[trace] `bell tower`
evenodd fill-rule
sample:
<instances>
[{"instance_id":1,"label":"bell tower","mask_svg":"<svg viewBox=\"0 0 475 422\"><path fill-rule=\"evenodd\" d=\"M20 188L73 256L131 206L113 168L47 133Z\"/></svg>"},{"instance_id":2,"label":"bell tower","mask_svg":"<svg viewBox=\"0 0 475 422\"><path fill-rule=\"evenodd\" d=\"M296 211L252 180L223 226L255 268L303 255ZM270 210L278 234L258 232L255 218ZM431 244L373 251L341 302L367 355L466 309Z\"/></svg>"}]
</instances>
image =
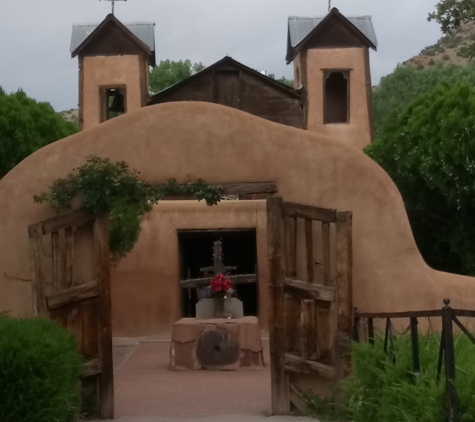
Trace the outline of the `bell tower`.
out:
<instances>
[{"instance_id":1,"label":"bell tower","mask_svg":"<svg viewBox=\"0 0 475 422\"><path fill-rule=\"evenodd\" d=\"M293 62L295 87L303 92L305 124L306 129L335 137L360 150L372 143L374 135L374 125L372 107L372 92L369 57L369 48L377 50L377 41L371 18L367 16L346 18L334 7L324 18L290 17L288 30L287 63Z\"/></svg>"},{"instance_id":2,"label":"bell tower","mask_svg":"<svg viewBox=\"0 0 475 422\"><path fill-rule=\"evenodd\" d=\"M139 22L123 25L113 14L109 14L100 24L73 25L71 44L71 57L78 57L79 73L79 119L81 130L87 129L108 120L146 105L149 97L148 83L149 67L155 65L155 46L154 23Z\"/></svg>"}]
</instances>

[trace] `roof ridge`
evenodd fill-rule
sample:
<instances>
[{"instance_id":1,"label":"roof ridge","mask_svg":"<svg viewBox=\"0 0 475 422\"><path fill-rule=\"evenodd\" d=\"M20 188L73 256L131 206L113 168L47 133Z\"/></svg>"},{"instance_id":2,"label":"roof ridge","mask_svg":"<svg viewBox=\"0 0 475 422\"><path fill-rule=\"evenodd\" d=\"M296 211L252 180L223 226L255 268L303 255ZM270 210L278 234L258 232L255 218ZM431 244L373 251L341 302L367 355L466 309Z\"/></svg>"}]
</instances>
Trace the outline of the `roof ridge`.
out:
<instances>
[{"instance_id":1,"label":"roof ridge","mask_svg":"<svg viewBox=\"0 0 475 422\"><path fill-rule=\"evenodd\" d=\"M326 15L324 16L290 16L287 18L292 19L322 19L326 17ZM345 18L348 19L367 18L372 19L372 15L364 15L352 16L348 16L344 15Z\"/></svg>"},{"instance_id":2,"label":"roof ridge","mask_svg":"<svg viewBox=\"0 0 475 422\"><path fill-rule=\"evenodd\" d=\"M137 21L133 22L121 23L125 26L132 25L151 25L155 26L156 25L155 22L140 21ZM94 23L90 22L92 23L78 23L72 24L73 27L90 26L98 26L101 24L96 22Z\"/></svg>"}]
</instances>

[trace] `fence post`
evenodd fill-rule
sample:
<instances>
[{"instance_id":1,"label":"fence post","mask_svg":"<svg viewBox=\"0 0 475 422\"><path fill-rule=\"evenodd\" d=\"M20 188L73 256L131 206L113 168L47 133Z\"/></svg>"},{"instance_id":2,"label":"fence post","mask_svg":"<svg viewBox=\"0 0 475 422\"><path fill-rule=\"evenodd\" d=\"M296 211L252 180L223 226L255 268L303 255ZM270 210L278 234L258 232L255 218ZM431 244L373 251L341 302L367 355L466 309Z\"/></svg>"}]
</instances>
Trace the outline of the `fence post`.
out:
<instances>
[{"instance_id":1,"label":"fence post","mask_svg":"<svg viewBox=\"0 0 475 422\"><path fill-rule=\"evenodd\" d=\"M368 318L368 335L369 343L372 345L374 345L374 327L373 318Z\"/></svg>"},{"instance_id":2,"label":"fence post","mask_svg":"<svg viewBox=\"0 0 475 422\"><path fill-rule=\"evenodd\" d=\"M353 338L355 342L360 343L359 332L360 319L358 315L357 309L355 306L354 310L353 329Z\"/></svg>"},{"instance_id":3,"label":"fence post","mask_svg":"<svg viewBox=\"0 0 475 422\"><path fill-rule=\"evenodd\" d=\"M454 384L456 372L455 363L454 340L453 337L453 326L452 322L453 318L453 313L452 309L449 305L451 300L447 299L444 299L444 306L442 314L443 335L442 340L444 344L446 387L447 403L449 412L448 419L449 422L459 422L458 413L458 404L457 393Z\"/></svg>"},{"instance_id":4,"label":"fence post","mask_svg":"<svg viewBox=\"0 0 475 422\"><path fill-rule=\"evenodd\" d=\"M416 376L420 374L420 358L419 354L418 333L418 327L417 329L418 324L417 317L411 317L410 320L411 342L412 348L413 368L413 372Z\"/></svg>"}]
</instances>

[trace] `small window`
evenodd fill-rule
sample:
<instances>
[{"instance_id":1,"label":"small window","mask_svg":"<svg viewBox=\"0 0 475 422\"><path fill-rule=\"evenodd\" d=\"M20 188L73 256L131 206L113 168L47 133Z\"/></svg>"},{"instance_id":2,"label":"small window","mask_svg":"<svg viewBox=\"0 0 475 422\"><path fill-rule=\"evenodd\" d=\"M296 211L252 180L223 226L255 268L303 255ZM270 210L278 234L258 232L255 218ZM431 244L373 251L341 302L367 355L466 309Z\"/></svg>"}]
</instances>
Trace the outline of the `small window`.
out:
<instances>
[{"instance_id":1,"label":"small window","mask_svg":"<svg viewBox=\"0 0 475 422\"><path fill-rule=\"evenodd\" d=\"M349 73L346 71L331 71L326 73L324 83L324 124L341 123L349 123Z\"/></svg>"},{"instance_id":2,"label":"small window","mask_svg":"<svg viewBox=\"0 0 475 422\"><path fill-rule=\"evenodd\" d=\"M107 88L101 88L101 105L102 121L105 121L121 115L126 112L126 91L125 87L109 87Z\"/></svg>"}]
</instances>

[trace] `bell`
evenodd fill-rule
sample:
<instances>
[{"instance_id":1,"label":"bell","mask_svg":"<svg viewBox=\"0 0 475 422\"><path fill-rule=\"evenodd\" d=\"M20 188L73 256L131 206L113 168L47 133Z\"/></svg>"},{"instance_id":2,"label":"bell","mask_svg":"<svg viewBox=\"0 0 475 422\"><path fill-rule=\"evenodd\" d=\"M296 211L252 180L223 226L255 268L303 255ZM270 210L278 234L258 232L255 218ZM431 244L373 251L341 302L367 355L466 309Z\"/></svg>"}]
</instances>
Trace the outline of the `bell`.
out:
<instances>
[{"instance_id":1,"label":"bell","mask_svg":"<svg viewBox=\"0 0 475 422\"><path fill-rule=\"evenodd\" d=\"M111 90L109 98L109 105L110 103L109 111L112 112L122 113L126 110L125 109L124 95L121 94L119 90Z\"/></svg>"}]
</instances>

